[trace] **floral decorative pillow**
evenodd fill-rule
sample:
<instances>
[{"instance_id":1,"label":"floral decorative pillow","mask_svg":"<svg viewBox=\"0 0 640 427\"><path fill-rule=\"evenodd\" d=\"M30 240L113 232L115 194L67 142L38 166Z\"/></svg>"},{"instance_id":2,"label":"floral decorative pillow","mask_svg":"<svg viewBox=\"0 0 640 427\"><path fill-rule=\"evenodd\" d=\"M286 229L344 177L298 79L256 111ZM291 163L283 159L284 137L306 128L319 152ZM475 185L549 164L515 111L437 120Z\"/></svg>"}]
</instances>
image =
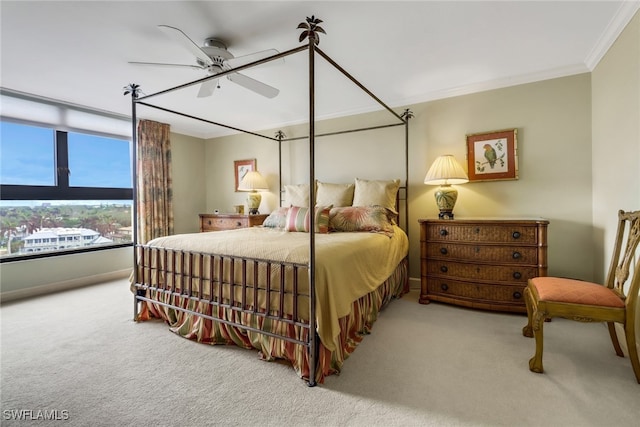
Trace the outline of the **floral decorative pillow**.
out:
<instances>
[{"instance_id":1,"label":"floral decorative pillow","mask_svg":"<svg viewBox=\"0 0 640 427\"><path fill-rule=\"evenodd\" d=\"M271 212L268 216L263 223L264 227L281 229L285 229L287 213L289 209L288 207L281 207Z\"/></svg>"},{"instance_id":2,"label":"floral decorative pillow","mask_svg":"<svg viewBox=\"0 0 640 427\"><path fill-rule=\"evenodd\" d=\"M391 217L394 214L386 208L381 206L354 206L350 207L337 207L330 210L330 231L353 232L358 232L362 231L379 233L391 236L394 232Z\"/></svg>"},{"instance_id":3,"label":"floral decorative pillow","mask_svg":"<svg viewBox=\"0 0 640 427\"><path fill-rule=\"evenodd\" d=\"M306 207L292 206L287 211L285 228L287 231L300 232L309 232L310 228L310 208ZM329 233L329 217L331 206L327 207L316 207L314 210L314 231L317 233Z\"/></svg>"}]
</instances>

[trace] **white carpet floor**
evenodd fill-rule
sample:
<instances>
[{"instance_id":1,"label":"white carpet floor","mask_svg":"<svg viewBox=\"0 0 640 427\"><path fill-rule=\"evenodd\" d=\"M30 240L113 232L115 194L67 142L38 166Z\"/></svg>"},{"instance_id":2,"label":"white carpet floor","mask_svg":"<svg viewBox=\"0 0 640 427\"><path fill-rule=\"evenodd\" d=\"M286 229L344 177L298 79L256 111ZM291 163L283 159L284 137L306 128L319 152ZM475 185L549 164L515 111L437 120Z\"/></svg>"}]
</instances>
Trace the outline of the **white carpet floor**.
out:
<instances>
[{"instance_id":1,"label":"white carpet floor","mask_svg":"<svg viewBox=\"0 0 640 427\"><path fill-rule=\"evenodd\" d=\"M367 337L346 362L341 375L329 377L324 384L310 389L287 364L260 361L256 352L228 346L206 346L175 336L161 322L132 322L133 302L126 279L7 304L1 306L1 426L16 426L344 426L640 426L640 385L636 381L628 358L616 357L604 325L585 324L559 319L545 325L545 375L530 373L527 362L534 352L534 341L520 334L527 318L523 315L486 312L441 304L419 305L416 290L386 308ZM32 419L53 414L62 419L56 421Z\"/></svg>"}]
</instances>

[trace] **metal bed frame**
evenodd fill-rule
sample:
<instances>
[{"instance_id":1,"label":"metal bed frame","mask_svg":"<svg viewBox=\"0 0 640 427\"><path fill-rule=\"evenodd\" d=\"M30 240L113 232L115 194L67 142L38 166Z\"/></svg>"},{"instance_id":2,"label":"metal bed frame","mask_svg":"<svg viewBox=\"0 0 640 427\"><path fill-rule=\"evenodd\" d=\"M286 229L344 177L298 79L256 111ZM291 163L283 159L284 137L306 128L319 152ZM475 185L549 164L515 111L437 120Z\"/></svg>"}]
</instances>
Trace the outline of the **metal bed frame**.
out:
<instances>
[{"instance_id":1,"label":"metal bed frame","mask_svg":"<svg viewBox=\"0 0 640 427\"><path fill-rule=\"evenodd\" d=\"M131 94L132 106L133 164L136 165L137 140L137 107L141 105L225 128L278 142L280 188L282 188L282 142L309 139L309 182L315 182L315 138L398 126L405 126L405 185L399 188L404 191L404 224L408 229L408 157L409 119L414 116L408 108L401 114L396 113L319 48L319 33L327 33L318 25L322 21L311 16L297 27L305 30L300 36L300 42L308 39L307 44L239 67L145 96L140 96L140 87L133 83L125 88L125 95ZM256 259L149 247L138 243L136 202L137 190L134 179L134 213L133 220L134 264L133 285L135 289L134 298L134 320L139 316L139 302L146 301L231 326L284 340L305 347L309 370L308 386L315 386L320 342L316 329L315 270L316 261L315 248L315 233L309 233L309 264L278 262L265 259ZM288 138L280 130L272 137L241 129L147 103L150 98L155 97L285 57L306 50L308 54L309 76L309 128L307 137ZM315 135L315 58L317 54L322 57L397 119L394 123ZM237 321L223 318L225 309L227 313L248 314L264 320L268 319L301 328L305 331L301 339L260 329ZM309 309L309 320L298 319L298 305L302 298L308 299ZM278 308L274 310L263 310L258 307L258 297L261 293L267 300L267 307L272 307L275 300ZM302 290L298 287L300 274L308 274L309 290ZM281 273L279 283L272 283L270 275L274 268ZM285 314L285 300L292 301L293 313ZM155 300L151 295L162 295L174 302L170 303ZM194 308L202 304L209 306L208 313L197 312ZM315 186L309 185L309 200L315 200ZM292 285L285 286L285 278L288 274L294 278ZM310 230L314 229L314 216L310 215ZM267 271L263 278L259 277L261 271ZM162 273L163 284L157 284ZM261 280L267 284L258 285Z\"/></svg>"}]
</instances>

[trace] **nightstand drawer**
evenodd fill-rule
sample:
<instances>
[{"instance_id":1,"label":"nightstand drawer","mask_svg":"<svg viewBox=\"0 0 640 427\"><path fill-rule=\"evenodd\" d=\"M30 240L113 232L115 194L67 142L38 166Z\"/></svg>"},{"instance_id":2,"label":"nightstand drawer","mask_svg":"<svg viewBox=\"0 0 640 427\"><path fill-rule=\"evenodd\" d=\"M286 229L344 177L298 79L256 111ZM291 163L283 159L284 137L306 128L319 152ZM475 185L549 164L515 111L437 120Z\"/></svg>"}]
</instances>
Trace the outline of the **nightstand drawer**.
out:
<instances>
[{"instance_id":1,"label":"nightstand drawer","mask_svg":"<svg viewBox=\"0 0 640 427\"><path fill-rule=\"evenodd\" d=\"M261 225L268 215L264 214L249 215L239 214L200 214L200 232L230 230L244 228Z\"/></svg>"},{"instance_id":2,"label":"nightstand drawer","mask_svg":"<svg viewBox=\"0 0 640 427\"><path fill-rule=\"evenodd\" d=\"M231 229L244 228L247 226L247 222L246 218L210 218L208 222L210 223L209 227L213 229L222 230L220 229L226 230Z\"/></svg>"}]
</instances>

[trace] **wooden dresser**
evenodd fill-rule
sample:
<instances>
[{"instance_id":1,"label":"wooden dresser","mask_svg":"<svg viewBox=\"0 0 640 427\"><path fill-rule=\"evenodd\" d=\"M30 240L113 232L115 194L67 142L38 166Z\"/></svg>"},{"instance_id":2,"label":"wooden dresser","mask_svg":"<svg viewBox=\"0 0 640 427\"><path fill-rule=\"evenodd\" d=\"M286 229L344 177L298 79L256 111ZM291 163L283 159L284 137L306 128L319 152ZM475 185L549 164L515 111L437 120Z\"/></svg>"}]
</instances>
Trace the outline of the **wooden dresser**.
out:
<instances>
[{"instance_id":1,"label":"wooden dresser","mask_svg":"<svg viewBox=\"0 0 640 427\"><path fill-rule=\"evenodd\" d=\"M526 312L523 292L529 278L547 275L547 221L543 219L482 219L452 220L420 219L421 285L420 303L427 304L432 300L483 309L514 312Z\"/></svg>"},{"instance_id":2,"label":"wooden dresser","mask_svg":"<svg viewBox=\"0 0 640 427\"><path fill-rule=\"evenodd\" d=\"M242 228L251 227L262 224L268 215L264 214L246 215L248 214L199 214L200 218L200 231L202 232L228 230Z\"/></svg>"}]
</instances>

